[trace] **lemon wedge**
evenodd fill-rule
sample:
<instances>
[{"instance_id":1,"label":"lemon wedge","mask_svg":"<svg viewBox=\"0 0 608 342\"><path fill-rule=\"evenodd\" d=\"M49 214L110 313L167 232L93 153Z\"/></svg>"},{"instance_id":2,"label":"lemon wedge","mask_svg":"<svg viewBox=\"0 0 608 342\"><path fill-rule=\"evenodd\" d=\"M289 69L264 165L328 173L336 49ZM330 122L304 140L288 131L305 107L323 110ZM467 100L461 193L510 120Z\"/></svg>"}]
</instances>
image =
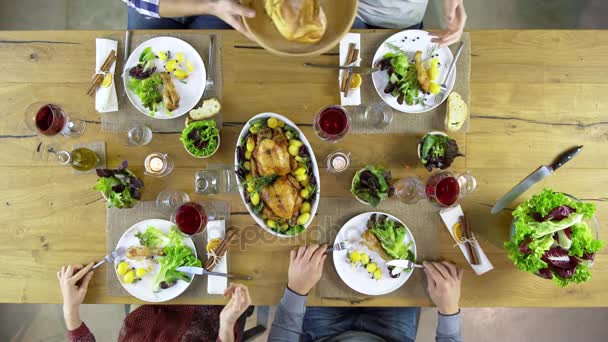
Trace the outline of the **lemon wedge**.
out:
<instances>
[{"instance_id":1,"label":"lemon wedge","mask_svg":"<svg viewBox=\"0 0 608 342\"><path fill-rule=\"evenodd\" d=\"M206 251L209 252L217 250L222 241L222 239L216 238L211 240L210 240L206 247Z\"/></svg>"},{"instance_id":2,"label":"lemon wedge","mask_svg":"<svg viewBox=\"0 0 608 342\"><path fill-rule=\"evenodd\" d=\"M109 74L106 74L101 84L101 87L106 88L110 87L111 86L113 81L113 77L112 74L108 73Z\"/></svg>"},{"instance_id":3,"label":"lemon wedge","mask_svg":"<svg viewBox=\"0 0 608 342\"><path fill-rule=\"evenodd\" d=\"M358 89L360 86L362 82L362 79L360 74L353 74L352 77L350 84L350 89Z\"/></svg>"}]
</instances>

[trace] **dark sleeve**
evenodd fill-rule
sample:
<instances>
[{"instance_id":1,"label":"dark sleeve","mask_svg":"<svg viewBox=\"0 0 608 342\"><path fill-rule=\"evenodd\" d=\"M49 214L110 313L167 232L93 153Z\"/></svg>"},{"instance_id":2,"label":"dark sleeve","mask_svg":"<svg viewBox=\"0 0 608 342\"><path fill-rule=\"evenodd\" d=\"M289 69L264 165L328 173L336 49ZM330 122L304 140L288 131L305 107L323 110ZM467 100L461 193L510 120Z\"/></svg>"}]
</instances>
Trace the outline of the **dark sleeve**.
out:
<instances>
[{"instance_id":1,"label":"dark sleeve","mask_svg":"<svg viewBox=\"0 0 608 342\"><path fill-rule=\"evenodd\" d=\"M308 297L299 295L288 289L286 289L278 307L276 314L269 333L268 342L283 341L288 342L299 341L302 333L302 327L304 316L306 309L305 305Z\"/></svg>"},{"instance_id":2,"label":"dark sleeve","mask_svg":"<svg viewBox=\"0 0 608 342\"><path fill-rule=\"evenodd\" d=\"M436 342L462 342L461 331L461 324L460 311L456 314L447 316L439 313L438 316L438 323L436 333Z\"/></svg>"},{"instance_id":3,"label":"dark sleeve","mask_svg":"<svg viewBox=\"0 0 608 342\"><path fill-rule=\"evenodd\" d=\"M71 342L94 342L96 341L94 336L84 322L76 329L74 330L68 330L67 333L67 339Z\"/></svg>"}]
</instances>

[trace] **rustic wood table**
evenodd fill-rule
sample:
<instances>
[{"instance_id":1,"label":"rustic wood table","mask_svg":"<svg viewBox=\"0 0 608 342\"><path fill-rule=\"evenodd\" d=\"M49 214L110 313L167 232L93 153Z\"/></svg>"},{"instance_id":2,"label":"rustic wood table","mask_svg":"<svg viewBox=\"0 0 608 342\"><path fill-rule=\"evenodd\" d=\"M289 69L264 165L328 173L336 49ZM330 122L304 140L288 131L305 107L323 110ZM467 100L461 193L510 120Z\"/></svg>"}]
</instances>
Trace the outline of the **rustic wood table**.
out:
<instances>
[{"instance_id":1,"label":"rustic wood table","mask_svg":"<svg viewBox=\"0 0 608 342\"><path fill-rule=\"evenodd\" d=\"M106 141L108 166L116 166L126 158L141 177L144 156L153 151L171 152L177 163L171 176L160 179L145 178L144 200L153 200L159 191L166 188L189 192L196 201L204 198L193 193L193 174L208 163L231 163L237 134L252 115L269 110L286 115L300 125L310 140L319 159L336 148L349 149L360 163L382 163L391 169L396 177L427 174L415 157L415 144L420 135L351 135L335 146L316 139L309 124L318 107L338 102L335 72L302 68L302 62L337 63L336 52L313 58L279 58L255 47L235 32L223 31L223 99L225 124L220 151L209 161L190 158L178 140L178 134L155 134L150 145L139 148L124 147L118 134L102 133L92 97L84 95L93 70L96 37L123 36L124 31L0 32L0 171L0 237L0 302L37 303L61 303L61 296L55 273L62 264L99 260L105 253L106 202L92 188L96 180L95 174L76 175L68 168L34 158L41 139L24 127L23 110L35 101L51 101L63 105L67 111L82 112L89 121L85 135L77 141ZM454 135L466 156L453 165L455 170L469 170L479 178L478 191L466 198L463 207L496 269L482 276L474 275L444 229L439 240L443 257L466 267L461 306L608 306L608 248L597 255L591 282L561 290L554 283L517 270L507 259L501 245L508 237L510 214L490 215L490 206L516 183L540 165L551 161L557 154L574 145L584 144L584 150L575 160L531 189L524 198L547 185L597 204L601 238L608 235L608 50L608 31L472 31L471 133ZM230 270L256 277L248 284L255 304L277 304L287 280L288 249L310 241L310 233L296 239L276 239L264 233L265 242L244 239L231 249ZM94 303L114 303L137 302L133 297L108 297L103 270L95 275L85 302ZM350 174L337 177L321 172L322 196L349 197ZM242 230L259 231L237 195L219 196L232 204L232 224ZM358 305L423 306L432 305L429 299L389 298L377 297ZM322 299L311 295L309 305L348 305L342 301ZM175 303L222 303L218 300L178 298ZM53 141L69 147L75 140L60 138Z\"/></svg>"}]
</instances>

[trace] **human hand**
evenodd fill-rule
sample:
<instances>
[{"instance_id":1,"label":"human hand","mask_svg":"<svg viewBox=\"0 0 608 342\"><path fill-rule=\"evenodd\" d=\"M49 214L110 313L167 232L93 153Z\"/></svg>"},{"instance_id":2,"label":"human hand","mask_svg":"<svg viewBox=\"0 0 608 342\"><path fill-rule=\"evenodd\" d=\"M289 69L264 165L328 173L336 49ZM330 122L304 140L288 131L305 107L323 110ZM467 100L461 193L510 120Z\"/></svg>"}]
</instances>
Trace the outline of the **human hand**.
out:
<instances>
[{"instance_id":1,"label":"human hand","mask_svg":"<svg viewBox=\"0 0 608 342\"><path fill-rule=\"evenodd\" d=\"M244 25L242 17L251 18L255 17L256 14L254 10L248 7L239 4L237 0L215 0L213 5L209 13L218 17L251 40L253 40L253 37Z\"/></svg>"},{"instance_id":2,"label":"human hand","mask_svg":"<svg viewBox=\"0 0 608 342\"><path fill-rule=\"evenodd\" d=\"M315 284L318 282L321 276L324 262L326 258L325 252L327 248L327 245L322 245L320 246L315 244L307 247L302 246L296 250L292 250L290 256L290 263L288 271L288 287L294 292L300 295L307 295Z\"/></svg>"},{"instance_id":3,"label":"human hand","mask_svg":"<svg viewBox=\"0 0 608 342\"><path fill-rule=\"evenodd\" d=\"M221 324L225 324L226 328L232 329L234 325L242 314L244 313L251 304L251 300L248 289L245 285L239 284L231 284L224 292L224 297L230 297L229 301L220 313L220 320Z\"/></svg>"},{"instance_id":4,"label":"human hand","mask_svg":"<svg viewBox=\"0 0 608 342\"><path fill-rule=\"evenodd\" d=\"M439 46L448 46L460 40L466 23L467 17L462 0L444 0L445 12L447 23L447 29L442 32L438 37L432 39L432 42L439 43Z\"/></svg>"},{"instance_id":5,"label":"human hand","mask_svg":"<svg viewBox=\"0 0 608 342\"><path fill-rule=\"evenodd\" d=\"M429 296L438 308L439 312L444 315L449 315L456 314L459 310L459 302L461 291L461 283L463 276L463 270L455 265L446 261L438 262L428 262L423 262L424 269L427 279Z\"/></svg>"},{"instance_id":6,"label":"human hand","mask_svg":"<svg viewBox=\"0 0 608 342\"><path fill-rule=\"evenodd\" d=\"M79 327L81 323L79 316L79 308L85 298L88 288L89 283L94 273L91 269L94 264L93 262L85 267L82 265L72 265L62 266L61 270L56 274L59 281L63 299L63 309L68 329L73 330Z\"/></svg>"}]
</instances>

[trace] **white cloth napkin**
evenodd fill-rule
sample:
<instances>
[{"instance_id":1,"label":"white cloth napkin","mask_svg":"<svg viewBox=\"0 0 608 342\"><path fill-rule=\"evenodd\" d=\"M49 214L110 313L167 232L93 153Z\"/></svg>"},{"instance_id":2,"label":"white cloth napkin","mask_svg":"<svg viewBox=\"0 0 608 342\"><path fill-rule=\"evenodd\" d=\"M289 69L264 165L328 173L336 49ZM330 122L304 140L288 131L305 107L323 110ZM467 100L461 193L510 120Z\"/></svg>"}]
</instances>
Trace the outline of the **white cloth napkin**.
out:
<instances>
[{"instance_id":1,"label":"white cloth napkin","mask_svg":"<svg viewBox=\"0 0 608 342\"><path fill-rule=\"evenodd\" d=\"M340 48L339 57L340 65L344 66L347 58L349 46L350 43L355 43L357 49L361 50L360 34L356 33L347 33L340 42ZM340 92L341 104L343 106L356 106L361 104L361 93L360 88L356 89L350 89L347 97L344 97L344 93ZM338 89L340 89L341 82L343 73L347 72L344 70L338 73ZM358 58L354 65L359 66L362 59Z\"/></svg>"},{"instance_id":2,"label":"white cloth napkin","mask_svg":"<svg viewBox=\"0 0 608 342\"><path fill-rule=\"evenodd\" d=\"M479 265L471 265L471 258L466 243L460 243L458 245L467 261L477 275L483 274L493 269L493 266L481 247L478 242L473 244L474 248L476 248L480 263ZM451 236L454 237L453 230L454 225L459 221L459 217L464 215L461 207L459 204L458 206L441 210L440 215Z\"/></svg>"},{"instance_id":3,"label":"white cloth napkin","mask_svg":"<svg viewBox=\"0 0 608 342\"><path fill-rule=\"evenodd\" d=\"M228 285L228 280L226 277L214 276L208 276L207 283L207 290L209 294L216 294L223 295ZM213 239L217 238L224 239L225 237L225 220L216 220L209 222L206 229L207 235L207 243ZM227 261L228 253L226 253L211 271L227 273L228 272Z\"/></svg>"},{"instance_id":4,"label":"white cloth napkin","mask_svg":"<svg viewBox=\"0 0 608 342\"><path fill-rule=\"evenodd\" d=\"M99 86L96 91L95 102L95 109L99 112L111 112L118 111L118 106L117 95L115 87L115 68L116 62L114 62L109 71L113 76L112 83L108 88ZM101 67L112 49L113 50L117 51L118 42L114 40L98 38L96 40L96 62L95 73L101 73Z\"/></svg>"}]
</instances>

